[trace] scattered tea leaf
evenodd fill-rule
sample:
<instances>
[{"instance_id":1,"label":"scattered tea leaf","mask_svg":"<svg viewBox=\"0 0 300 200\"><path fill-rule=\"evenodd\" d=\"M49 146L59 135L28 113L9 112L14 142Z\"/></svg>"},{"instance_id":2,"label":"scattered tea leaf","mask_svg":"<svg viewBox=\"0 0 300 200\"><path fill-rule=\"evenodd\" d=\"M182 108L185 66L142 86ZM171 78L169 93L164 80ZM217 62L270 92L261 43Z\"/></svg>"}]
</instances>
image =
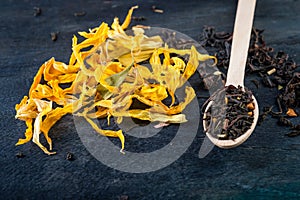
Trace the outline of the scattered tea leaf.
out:
<instances>
[{"instance_id":1,"label":"scattered tea leaf","mask_svg":"<svg viewBox=\"0 0 300 200\"><path fill-rule=\"evenodd\" d=\"M70 161L74 161L75 159L74 154L70 152L67 152L66 159Z\"/></svg>"},{"instance_id":2,"label":"scattered tea leaf","mask_svg":"<svg viewBox=\"0 0 300 200\"><path fill-rule=\"evenodd\" d=\"M259 81L254 79L250 81L255 85L258 90L259 86Z\"/></svg>"},{"instance_id":3,"label":"scattered tea leaf","mask_svg":"<svg viewBox=\"0 0 300 200\"><path fill-rule=\"evenodd\" d=\"M36 16L40 16L42 13L42 9L38 7L34 7L33 10L34 8L34 14L35 18Z\"/></svg>"},{"instance_id":4,"label":"scattered tea leaf","mask_svg":"<svg viewBox=\"0 0 300 200\"><path fill-rule=\"evenodd\" d=\"M76 17L81 17L86 15L86 12L84 11L80 11L82 12L75 12L74 15Z\"/></svg>"},{"instance_id":5,"label":"scattered tea leaf","mask_svg":"<svg viewBox=\"0 0 300 200\"><path fill-rule=\"evenodd\" d=\"M17 158L24 158L25 156L22 152L18 152L16 155Z\"/></svg>"},{"instance_id":6,"label":"scattered tea leaf","mask_svg":"<svg viewBox=\"0 0 300 200\"><path fill-rule=\"evenodd\" d=\"M288 119L282 116L280 116L278 120L277 124L281 126L285 126L292 127L293 125L293 123Z\"/></svg>"},{"instance_id":7,"label":"scattered tea leaf","mask_svg":"<svg viewBox=\"0 0 300 200\"><path fill-rule=\"evenodd\" d=\"M129 196L127 195L121 195L120 197L119 195L119 200L129 200Z\"/></svg>"},{"instance_id":8,"label":"scattered tea leaf","mask_svg":"<svg viewBox=\"0 0 300 200\"><path fill-rule=\"evenodd\" d=\"M52 32L50 33L51 39L52 41L56 41L58 37L58 33L56 32Z\"/></svg>"},{"instance_id":9,"label":"scattered tea leaf","mask_svg":"<svg viewBox=\"0 0 300 200\"><path fill-rule=\"evenodd\" d=\"M288 133L287 132L286 136L291 137L295 137L300 135L300 131L292 131Z\"/></svg>"},{"instance_id":10,"label":"scattered tea leaf","mask_svg":"<svg viewBox=\"0 0 300 200\"><path fill-rule=\"evenodd\" d=\"M296 125L295 124L292 128L293 130L297 130L300 131L300 124Z\"/></svg>"},{"instance_id":11,"label":"scattered tea leaf","mask_svg":"<svg viewBox=\"0 0 300 200\"><path fill-rule=\"evenodd\" d=\"M145 21L146 19L147 18L143 16L135 17L137 16L133 16L132 19L136 21Z\"/></svg>"}]
</instances>

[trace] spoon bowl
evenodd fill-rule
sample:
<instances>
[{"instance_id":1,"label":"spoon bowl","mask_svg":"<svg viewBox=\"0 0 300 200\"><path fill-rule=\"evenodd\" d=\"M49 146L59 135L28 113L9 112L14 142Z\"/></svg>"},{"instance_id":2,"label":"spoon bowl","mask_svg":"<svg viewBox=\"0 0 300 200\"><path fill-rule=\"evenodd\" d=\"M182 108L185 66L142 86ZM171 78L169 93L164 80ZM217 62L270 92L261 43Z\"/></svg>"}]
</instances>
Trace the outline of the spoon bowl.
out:
<instances>
[{"instance_id":1,"label":"spoon bowl","mask_svg":"<svg viewBox=\"0 0 300 200\"><path fill-rule=\"evenodd\" d=\"M212 133L207 132L208 128L208 123L204 120L203 121L203 125L205 133L206 131L206 136L209 138L212 143L221 148L227 149L239 146L241 144L247 140L254 130L256 126L258 119L259 113L258 104L256 98L252 95L254 106L255 104L255 108L253 112L254 115L252 116L254 117L253 122L251 126L247 131L237 138L233 140L232 139L222 140L217 138L211 134ZM203 114L203 119L205 119L207 117L207 113L210 107L212 106L213 102L214 101L210 101L205 109L204 116Z\"/></svg>"}]
</instances>

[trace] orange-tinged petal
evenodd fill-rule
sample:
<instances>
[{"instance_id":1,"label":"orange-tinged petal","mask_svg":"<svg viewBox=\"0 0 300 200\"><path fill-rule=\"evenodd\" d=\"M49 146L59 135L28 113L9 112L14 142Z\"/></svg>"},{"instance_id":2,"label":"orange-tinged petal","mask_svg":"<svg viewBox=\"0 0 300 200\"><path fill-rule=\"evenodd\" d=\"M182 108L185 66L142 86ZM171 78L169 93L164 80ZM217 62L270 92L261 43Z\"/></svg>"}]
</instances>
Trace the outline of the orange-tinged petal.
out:
<instances>
[{"instance_id":1,"label":"orange-tinged petal","mask_svg":"<svg viewBox=\"0 0 300 200\"><path fill-rule=\"evenodd\" d=\"M185 69L183 73L181 81L181 85L185 83L190 77L190 76L194 74L199 64L198 55L198 53L195 47L193 46L192 45L190 57Z\"/></svg>"},{"instance_id":2,"label":"orange-tinged petal","mask_svg":"<svg viewBox=\"0 0 300 200\"><path fill-rule=\"evenodd\" d=\"M28 99L28 98L29 97L25 96L19 105L15 106L17 107L17 112L15 118L25 121L29 118L36 118L38 111L37 112L37 107L35 103L32 99Z\"/></svg>"},{"instance_id":3,"label":"orange-tinged petal","mask_svg":"<svg viewBox=\"0 0 300 200\"><path fill-rule=\"evenodd\" d=\"M27 103L28 97L29 96L24 96L20 103L15 105L15 110L17 111L23 106Z\"/></svg>"},{"instance_id":4,"label":"orange-tinged petal","mask_svg":"<svg viewBox=\"0 0 300 200\"><path fill-rule=\"evenodd\" d=\"M50 64L54 62L54 58L51 58L51 59L43 64L39 69L35 77L34 78L33 82L29 91L29 98L31 98L31 94L34 89L36 89L37 86L40 82L42 78L43 73L46 66L46 65Z\"/></svg>"},{"instance_id":5,"label":"orange-tinged petal","mask_svg":"<svg viewBox=\"0 0 300 200\"><path fill-rule=\"evenodd\" d=\"M121 143L121 151L123 151L125 142L125 138L122 132L122 130L115 131L109 130L105 130L101 129L97 126L95 122L86 116L84 116L84 117L88 123L92 126L94 130L102 135L110 137L118 137L120 139Z\"/></svg>"},{"instance_id":6,"label":"orange-tinged petal","mask_svg":"<svg viewBox=\"0 0 300 200\"><path fill-rule=\"evenodd\" d=\"M133 6L128 12L128 13L122 25L121 26L123 30L126 29L129 25L131 21L132 13L133 15L133 10L138 8L138 6Z\"/></svg>"},{"instance_id":7,"label":"orange-tinged petal","mask_svg":"<svg viewBox=\"0 0 300 200\"><path fill-rule=\"evenodd\" d=\"M72 113L72 106L73 105L69 104L63 107L64 108L58 107L56 108L47 113L45 119L42 121L41 126L41 130L43 133L50 147L50 150L52 150L52 143L51 139L48 135L48 133L52 126L65 115L71 113Z\"/></svg>"},{"instance_id":8,"label":"orange-tinged petal","mask_svg":"<svg viewBox=\"0 0 300 200\"><path fill-rule=\"evenodd\" d=\"M18 145L24 144L30 141L33 135L32 129L32 125L33 119L29 118L27 120L26 118L26 122L25 120L27 128L25 134L25 139L19 139L17 143L15 144Z\"/></svg>"},{"instance_id":9,"label":"orange-tinged petal","mask_svg":"<svg viewBox=\"0 0 300 200\"><path fill-rule=\"evenodd\" d=\"M53 96L53 94L52 90L49 86L40 84L38 84L34 90L32 90L31 94L31 98L39 99L48 98L52 96Z\"/></svg>"},{"instance_id":10,"label":"orange-tinged petal","mask_svg":"<svg viewBox=\"0 0 300 200\"><path fill-rule=\"evenodd\" d=\"M75 74L64 74L57 77L57 78L60 84L61 83L72 83L76 78L77 74L73 73Z\"/></svg>"},{"instance_id":11,"label":"orange-tinged petal","mask_svg":"<svg viewBox=\"0 0 300 200\"><path fill-rule=\"evenodd\" d=\"M69 65L71 65L75 66L76 62L76 57L74 52L72 52L72 53L69 60ZM78 41L77 37L74 35L72 39L72 48L73 48L77 45L77 41Z\"/></svg>"},{"instance_id":12,"label":"orange-tinged petal","mask_svg":"<svg viewBox=\"0 0 300 200\"><path fill-rule=\"evenodd\" d=\"M52 92L53 96L59 99L63 98L63 94L61 93L63 93L63 89L61 87L60 89L59 82L58 80L52 80L47 83L52 87Z\"/></svg>"},{"instance_id":13,"label":"orange-tinged petal","mask_svg":"<svg viewBox=\"0 0 300 200\"><path fill-rule=\"evenodd\" d=\"M161 101L169 96L168 95L168 94L165 87L161 85L155 85L151 84L153 85L146 85L141 88L138 92L137 94L147 99L154 101Z\"/></svg>"}]
</instances>

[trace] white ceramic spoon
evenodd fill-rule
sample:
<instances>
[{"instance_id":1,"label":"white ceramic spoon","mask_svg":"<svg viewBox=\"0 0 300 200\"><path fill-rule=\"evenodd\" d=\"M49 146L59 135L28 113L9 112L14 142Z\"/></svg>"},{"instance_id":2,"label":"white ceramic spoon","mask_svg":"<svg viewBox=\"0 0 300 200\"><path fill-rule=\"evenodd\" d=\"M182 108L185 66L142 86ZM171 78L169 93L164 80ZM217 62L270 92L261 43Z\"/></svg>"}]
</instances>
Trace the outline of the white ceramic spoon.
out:
<instances>
[{"instance_id":1,"label":"white ceramic spoon","mask_svg":"<svg viewBox=\"0 0 300 200\"><path fill-rule=\"evenodd\" d=\"M228 70L227 74L227 78L225 86L231 85L244 87L244 78L247 56L249 45L252 27L255 8L256 0L239 0L236 15L234 28L232 45L230 61ZM220 140L212 135L208 132L205 133L212 143L219 147L224 148L230 148L235 147L243 143L251 134L255 128L258 118L259 113L258 104L254 96L253 97L253 103L255 104L254 115L254 120L251 126L251 128L239 137L233 140ZM212 105L212 101L208 103L208 104L205 110L203 119L205 119L206 113L211 105ZM205 120L203 120L204 131L208 129L207 124ZM201 153L200 149L199 156Z\"/></svg>"}]
</instances>

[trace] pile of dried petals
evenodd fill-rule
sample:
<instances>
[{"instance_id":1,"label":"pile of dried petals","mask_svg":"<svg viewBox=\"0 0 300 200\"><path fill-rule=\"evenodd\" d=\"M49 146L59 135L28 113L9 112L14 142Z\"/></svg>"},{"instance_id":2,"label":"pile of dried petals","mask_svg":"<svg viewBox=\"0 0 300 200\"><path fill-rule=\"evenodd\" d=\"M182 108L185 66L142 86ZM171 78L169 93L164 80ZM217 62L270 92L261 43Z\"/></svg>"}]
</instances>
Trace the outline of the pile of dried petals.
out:
<instances>
[{"instance_id":1,"label":"pile of dried petals","mask_svg":"<svg viewBox=\"0 0 300 200\"><path fill-rule=\"evenodd\" d=\"M186 81L196 70L200 61L204 61L215 57L200 54L195 48L179 50L167 47L159 36L148 37L144 35L144 29L137 27L133 27L134 36L127 35L125 30L129 25L133 11L137 6L130 9L123 24L119 26L119 19L115 18L111 28L105 23L87 32L78 32L84 39L81 43L77 43L77 37L73 36L72 53L68 64L56 61L52 58L41 66L36 75L29 91L29 95L24 97L20 103L16 105L16 118L25 121L27 128L25 134L25 139L20 139L16 145L21 145L31 140L41 148L48 155L55 154L52 150L52 141L48 134L50 129L62 116L69 114L84 117L97 132L105 136L120 138L123 151L125 138L121 130L105 130L99 127L92 119L108 117L115 116L119 124L123 117L132 117L137 119L170 123L182 123L186 121L185 115L180 113L195 96L194 90L190 87L185 88L186 96L184 100L175 105L175 90L183 85ZM134 98L151 107L146 109L129 109ZM39 133L43 134L49 146L49 150L40 142ZM161 102L170 95L173 103L168 106ZM190 56L187 63L179 56ZM151 67L146 67L141 64L147 60ZM68 84L69 87L61 87L62 84Z\"/></svg>"}]
</instances>

